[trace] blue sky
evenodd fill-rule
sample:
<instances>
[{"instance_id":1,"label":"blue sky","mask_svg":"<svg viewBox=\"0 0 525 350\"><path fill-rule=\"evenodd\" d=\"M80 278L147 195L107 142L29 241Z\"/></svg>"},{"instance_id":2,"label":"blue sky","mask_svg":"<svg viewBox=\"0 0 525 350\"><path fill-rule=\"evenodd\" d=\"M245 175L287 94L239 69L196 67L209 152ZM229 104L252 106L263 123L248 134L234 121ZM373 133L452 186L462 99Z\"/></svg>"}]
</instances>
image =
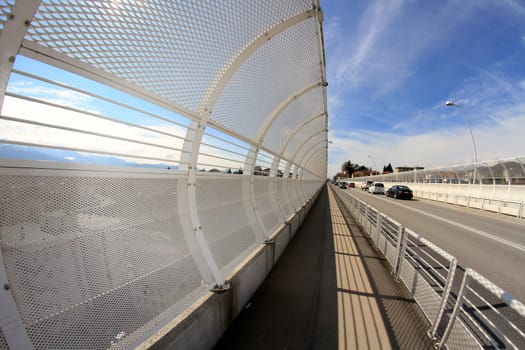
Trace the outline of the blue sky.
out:
<instances>
[{"instance_id":1,"label":"blue sky","mask_svg":"<svg viewBox=\"0 0 525 350\"><path fill-rule=\"evenodd\" d=\"M476 141L479 161L525 156L525 0L459 0L441 1L389 0L321 0L324 13L324 30L327 66L329 125L329 156L328 177L334 175L346 160L378 169L389 163L393 166L422 166L426 168L474 162L472 142L463 116L468 116ZM8 91L47 99L58 104L124 119L161 129L177 135L184 134L184 129L140 113L126 111L91 97L22 78L13 73ZM79 117L72 118L66 110L57 110L34 103L25 103L23 107L13 98L6 98L3 114L16 116L21 114L33 117L44 114L60 125L79 127L100 131L112 130L118 134L149 141L153 135L140 130L109 124L95 117L81 118L86 124L79 125ZM115 93L110 89L24 58L18 57L14 67L53 79L59 76L64 82L96 90L99 94L164 115L186 125L188 121L130 96ZM31 132L22 133L19 124L4 122L2 132L5 137L27 142L37 142L35 134L44 144L52 139L57 146L74 145L80 149L95 145L101 148L114 146L85 137L44 133L41 129L30 125ZM461 104L461 109L443 106L447 99ZM180 140L162 138L162 141L180 148ZM161 152L163 158L170 159L174 157L169 149ZM125 153L136 154L137 150L126 145ZM237 162L230 167L239 167ZM231 145L220 145L227 149Z\"/></svg>"},{"instance_id":2,"label":"blue sky","mask_svg":"<svg viewBox=\"0 0 525 350\"><path fill-rule=\"evenodd\" d=\"M475 139L479 162L525 155L525 1L497 0L414 1L410 0L374 1L325 0L321 3L324 13L324 30L328 79L329 139L334 142L330 144L328 175L332 177L346 159L370 167L376 163L378 168L390 162L394 166L420 166L431 167L472 162L474 158L473 146L464 116L470 121ZM446 99L458 102L462 108L443 106Z\"/></svg>"}]
</instances>

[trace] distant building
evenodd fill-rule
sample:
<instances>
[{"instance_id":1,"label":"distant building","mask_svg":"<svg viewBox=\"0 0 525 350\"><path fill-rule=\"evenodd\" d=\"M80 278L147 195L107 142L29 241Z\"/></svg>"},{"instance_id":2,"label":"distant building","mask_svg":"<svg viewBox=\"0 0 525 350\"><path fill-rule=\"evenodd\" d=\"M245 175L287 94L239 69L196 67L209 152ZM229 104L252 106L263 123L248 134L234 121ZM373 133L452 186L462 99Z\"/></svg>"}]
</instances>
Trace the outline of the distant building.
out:
<instances>
[{"instance_id":1,"label":"distant building","mask_svg":"<svg viewBox=\"0 0 525 350\"><path fill-rule=\"evenodd\" d=\"M404 166L406 167L398 167L394 168L394 172L397 173L411 171L418 170L422 170L425 168L423 167L417 167L419 166L413 167L408 167Z\"/></svg>"}]
</instances>

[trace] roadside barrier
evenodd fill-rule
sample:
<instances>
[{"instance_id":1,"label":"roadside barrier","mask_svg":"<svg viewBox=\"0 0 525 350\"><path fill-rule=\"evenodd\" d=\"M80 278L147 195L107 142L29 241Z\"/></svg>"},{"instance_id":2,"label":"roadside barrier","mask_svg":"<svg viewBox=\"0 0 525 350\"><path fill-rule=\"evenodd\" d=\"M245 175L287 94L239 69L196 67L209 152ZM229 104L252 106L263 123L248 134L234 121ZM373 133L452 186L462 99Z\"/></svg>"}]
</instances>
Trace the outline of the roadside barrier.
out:
<instances>
[{"instance_id":1,"label":"roadside barrier","mask_svg":"<svg viewBox=\"0 0 525 350\"><path fill-rule=\"evenodd\" d=\"M456 258L415 232L405 227L349 193L334 186L330 186L338 197L389 264L394 278L404 284L428 320L430 327L427 335L436 340L436 349L521 349L525 343L525 306L493 283L469 267L465 270L458 266ZM459 288L454 288L460 281Z\"/></svg>"}]
</instances>

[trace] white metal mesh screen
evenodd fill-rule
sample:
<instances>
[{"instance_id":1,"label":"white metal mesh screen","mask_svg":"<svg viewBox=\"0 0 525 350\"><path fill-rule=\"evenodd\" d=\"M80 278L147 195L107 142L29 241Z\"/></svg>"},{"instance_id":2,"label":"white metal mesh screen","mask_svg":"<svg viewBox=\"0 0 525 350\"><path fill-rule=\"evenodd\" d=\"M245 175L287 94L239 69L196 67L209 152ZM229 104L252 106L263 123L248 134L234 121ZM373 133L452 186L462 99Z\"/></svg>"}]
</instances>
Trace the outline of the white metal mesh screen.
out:
<instances>
[{"instance_id":1,"label":"white metal mesh screen","mask_svg":"<svg viewBox=\"0 0 525 350\"><path fill-rule=\"evenodd\" d=\"M274 180L273 183L264 178L256 177L254 180L254 196L257 209L266 233L272 233L282 222L282 216L278 207L278 203L276 201L276 192L277 186L275 185L275 181L281 181L278 179Z\"/></svg>"},{"instance_id":2,"label":"white metal mesh screen","mask_svg":"<svg viewBox=\"0 0 525 350\"><path fill-rule=\"evenodd\" d=\"M6 339L4 338L2 330L0 328L0 349L5 350L9 349L8 348L8 345Z\"/></svg>"},{"instance_id":3,"label":"white metal mesh screen","mask_svg":"<svg viewBox=\"0 0 525 350\"><path fill-rule=\"evenodd\" d=\"M6 0L0 0L0 35L4 28L4 24L8 21L8 17L12 15L14 0L10 1Z\"/></svg>"},{"instance_id":4,"label":"white metal mesh screen","mask_svg":"<svg viewBox=\"0 0 525 350\"><path fill-rule=\"evenodd\" d=\"M259 127L276 106L305 86L319 80L319 58L317 50L314 50L315 43L305 38L315 35L314 19L312 19L293 27L273 38L269 42L250 57L247 61L234 75L226 87L211 116L212 120L235 132L254 138Z\"/></svg>"},{"instance_id":5,"label":"white metal mesh screen","mask_svg":"<svg viewBox=\"0 0 525 350\"><path fill-rule=\"evenodd\" d=\"M200 288L200 276L187 247L178 222L176 195L177 180L166 178L105 177L95 174L91 176L33 176L1 175L0 244L9 278L20 313L35 347L44 349L55 348L107 348L118 334L129 335L190 295Z\"/></svg>"},{"instance_id":6,"label":"white metal mesh screen","mask_svg":"<svg viewBox=\"0 0 525 350\"><path fill-rule=\"evenodd\" d=\"M264 144L266 146L277 151L279 150L285 141L287 134L288 134L304 122L304 116L314 116L323 112L322 107L314 101L318 101L322 93L321 88L315 88L295 99L279 116L268 131ZM313 124L317 127L314 132L318 132L325 129L324 124ZM292 154L288 154L289 158ZM311 136L311 134L306 136L307 137Z\"/></svg>"},{"instance_id":7,"label":"white metal mesh screen","mask_svg":"<svg viewBox=\"0 0 525 350\"><path fill-rule=\"evenodd\" d=\"M321 130L323 130L325 121L321 118L317 118L317 119L311 122L302 128L291 138L283 151L287 157L291 157L298 149L303 141L308 138L317 133Z\"/></svg>"},{"instance_id":8,"label":"white metal mesh screen","mask_svg":"<svg viewBox=\"0 0 525 350\"><path fill-rule=\"evenodd\" d=\"M207 88L230 60L250 41L275 23L309 7L309 1L293 1L283 5L276 0L268 2L231 2L227 1L193 2L152 1L136 2L110 1L102 2L82 1L66 4L62 1L46 1L40 7L30 29L27 39L60 52L133 83L149 91L154 92L189 109L196 110L202 98L208 93Z\"/></svg>"},{"instance_id":9,"label":"white metal mesh screen","mask_svg":"<svg viewBox=\"0 0 525 350\"><path fill-rule=\"evenodd\" d=\"M278 184L278 200L285 216L285 218L287 218L291 215L293 214L294 210L293 206L292 199L289 194L286 181L279 181Z\"/></svg>"},{"instance_id":10,"label":"white metal mesh screen","mask_svg":"<svg viewBox=\"0 0 525 350\"><path fill-rule=\"evenodd\" d=\"M0 64L0 248L13 300L13 315L0 310L0 321L17 316L24 327L20 331L36 349L80 349L133 348L177 316L212 285L224 286L224 276L297 211L324 183L326 176L326 158L316 156L317 143L326 142L326 91L321 12L316 1L306 0L232 1L120 1L56 0L28 1L0 0L0 43L18 56ZM0 324L0 349L8 349L13 336ZM34 14L31 22L13 14Z\"/></svg>"},{"instance_id":11,"label":"white metal mesh screen","mask_svg":"<svg viewBox=\"0 0 525 350\"><path fill-rule=\"evenodd\" d=\"M242 192L243 185L241 181L249 181L248 177L237 178L221 176L216 178L204 176L199 178L196 184L197 190L197 202L203 230L210 249L219 266L227 272L232 262L237 260L249 251L256 242L255 234L252 227L255 223L250 221L250 214L245 212L253 206L242 199L247 197Z\"/></svg>"}]
</instances>

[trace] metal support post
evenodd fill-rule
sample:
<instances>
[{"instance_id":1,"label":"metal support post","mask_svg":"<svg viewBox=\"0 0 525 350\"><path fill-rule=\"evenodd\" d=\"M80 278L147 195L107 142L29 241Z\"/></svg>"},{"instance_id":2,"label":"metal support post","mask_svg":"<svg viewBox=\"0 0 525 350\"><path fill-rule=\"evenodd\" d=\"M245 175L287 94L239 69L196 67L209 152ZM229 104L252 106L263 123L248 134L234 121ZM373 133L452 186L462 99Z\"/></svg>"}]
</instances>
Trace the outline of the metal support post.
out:
<instances>
[{"instance_id":1,"label":"metal support post","mask_svg":"<svg viewBox=\"0 0 525 350\"><path fill-rule=\"evenodd\" d=\"M22 350L26 349L30 350L34 348L28 335L24 324L17 307L8 278L5 268L1 248L0 250L0 328L9 347L9 349L18 350L18 349Z\"/></svg>"},{"instance_id":2,"label":"metal support post","mask_svg":"<svg viewBox=\"0 0 525 350\"><path fill-rule=\"evenodd\" d=\"M457 266L457 259L453 258L450 262L446 283L444 287L443 293L437 315L429 332L429 337L433 339L437 339L436 334L440 323L442 319L445 312L446 306L451 290L452 286L452 282L454 278Z\"/></svg>"},{"instance_id":3,"label":"metal support post","mask_svg":"<svg viewBox=\"0 0 525 350\"><path fill-rule=\"evenodd\" d=\"M439 350L444 346L448 339L450 335L452 329L457 319L460 309L462 306L466 287L470 278L469 273L470 269L467 268L464 276L461 282L460 289L459 289L456 303L454 306L453 310L446 328L440 341L436 344L435 348Z\"/></svg>"},{"instance_id":4,"label":"metal support post","mask_svg":"<svg viewBox=\"0 0 525 350\"><path fill-rule=\"evenodd\" d=\"M399 279L399 275L401 270L402 262L406 247L406 231L404 227L400 227L399 230L398 240L396 250L396 258L395 265L393 271L394 271L395 279L397 282Z\"/></svg>"},{"instance_id":5,"label":"metal support post","mask_svg":"<svg viewBox=\"0 0 525 350\"><path fill-rule=\"evenodd\" d=\"M377 214L376 223L376 232L375 237L372 237L372 240L377 247L379 235L381 234L382 218L382 216L380 212L378 210Z\"/></svg>"}]
</instances>

